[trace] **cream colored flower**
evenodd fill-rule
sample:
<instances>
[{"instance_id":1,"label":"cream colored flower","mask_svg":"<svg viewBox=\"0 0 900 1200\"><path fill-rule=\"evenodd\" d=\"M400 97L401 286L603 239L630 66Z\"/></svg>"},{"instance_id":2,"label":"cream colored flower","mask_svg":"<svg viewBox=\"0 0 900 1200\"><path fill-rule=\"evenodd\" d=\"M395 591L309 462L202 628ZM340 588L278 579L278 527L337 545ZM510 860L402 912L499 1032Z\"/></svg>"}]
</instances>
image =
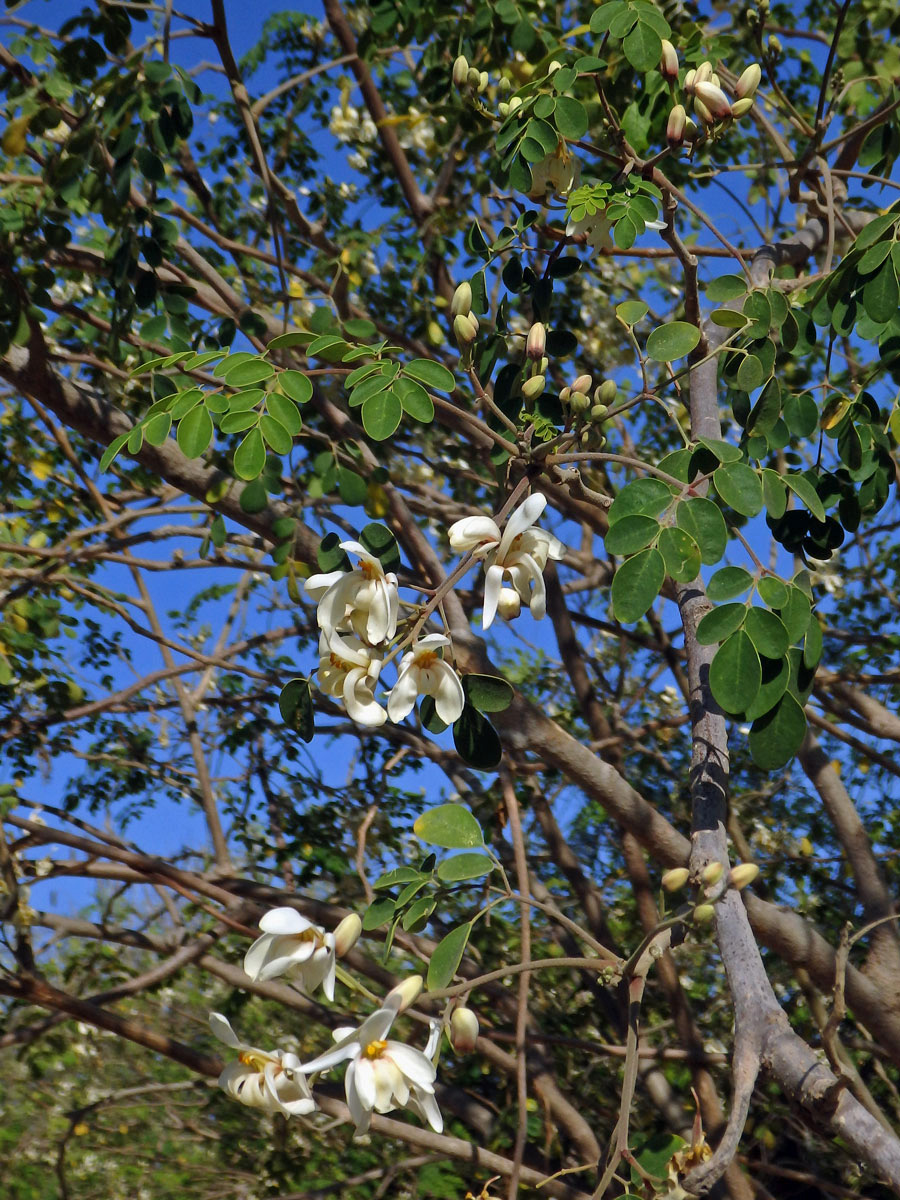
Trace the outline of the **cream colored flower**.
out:
<instances>
[{"instance_id":1,"label":"cream colored flower","mask_svg":"<svg viewBox=\"0 0 900 1200\"><path fill-rule=\"evenodd\" d=\"M238 1060L228 1065L219 1076L218 1085L232 1098L247 1106L287 1116L309 1114L317 1108L296 1054L279 1051L267 1052L247 1045L238 1039L229 1022L221 1013L211 1013L208 1020L215 1036L226 1045L238 1051Z\"/></svg>"},{"instance_id":2,"label":"cream colored flower","mask_svg":"<svg viewBox=\"0 0 900 1200\"><path fill-rule=\"evenodd\" d=\"M580 184L580 165L577 159L568 149L565 141L559 141L557 148L538 162L531 165L532 182L528 194L531 199L542 200L551 192L563 197Z\"/></svg>"},{"instance_id":3,"label":"cream colored flower","mask_svg":"<svg viewBox=\"0 0 900 1200\"><path fill-rule=\"evenodd\" d=\"M286 974L298 979L306 991L310 993L321 984L328 999L333 1001L336 969L334 935L326 932L289 907L279 907L265 914L258 924L263 933L251 946L245 955L243 967L245 973L254 981L266 981Z\"/></svg>"},{"instance_id":4,"label":"cream colored flower","mask_svg":"<svg viewBox=\"0 0 900 1200\"><path fill-rule=\"evenodd\" d=\"M449 639L440 634L429 634L417 641L401 660L398 678L388 697L387 714L393 722L400 723L412 709L418 696L430 695L434 698L437 715L445 724L450 725L461 715L465 702L465 697L459 676L451 666L438 655L439 648L450 644Z\"/></svg>"},{"instance_id":5,"label":"cream colored flower","mask_svg":"<svg viewBox=\"0 0 900 1200\"><path fill-rule=\"evenodd\" d=\"M388 716L375 699L374 690L383 662L383 652L368 645L355 636L333 634L330 640L323 631L320 635L318 678L319 686L324 693L342 700L349 716L357 724L374 728L383 724Z\"/></svg>"},{"instance_id":6,"label":"cream colored flower","mask_svg":"<svg viewBox=\"0 0 900 1200\"><path fill-rule=\"evenodd\" d=\"M548 559L560 559L565 551L563 545L555 536L544 530L532 528L546 507L546 498L538 493L526 499L510 516L502 533L492 518L481 516L465 518L455 523L449 530L450 547L459 552L469 551L485 564L485 582L482 624L486 630L492 622L502 599L505 611L513 612L514 608L503 584L504 577L509 576L512 588L523 602L527 603L533 616L540 620L546 613L546 594L543 575Z\"/></svg>"},{"instance_id":7,"label":"cream colored flower","mask_svg":"<svg viewBox=\"0 0 900 1200\"><path fill-rule=\"evenodd\" d=\"M359 543L348 541L340 543L341 548L357 556L360 562L358 567L348 572L338 571L311 576L305 583L305 590L311 598L318 601L317 622L330 641L333 633L352 632L372 647L395 637L399 606L396 574L385 572L379 559L371 554Z\"/></svg>"}]
</instances>

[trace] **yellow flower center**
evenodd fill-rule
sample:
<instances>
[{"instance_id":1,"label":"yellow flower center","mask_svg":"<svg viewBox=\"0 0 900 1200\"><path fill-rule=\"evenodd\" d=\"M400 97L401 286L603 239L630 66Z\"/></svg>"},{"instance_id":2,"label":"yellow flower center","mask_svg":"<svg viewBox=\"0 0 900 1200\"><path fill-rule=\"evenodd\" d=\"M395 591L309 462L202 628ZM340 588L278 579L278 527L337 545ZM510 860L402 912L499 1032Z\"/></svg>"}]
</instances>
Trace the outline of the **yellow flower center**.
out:
<instances>
[{"instance_id":1,"label":"yellow flower center","mask_svg":"<svg viewBox=\"0 0 900 1200\"><path fill-rule=\"evenodd\" d=\"M238 1056L238 1061L244 1065L251 1066L260 1073L263 1073L270 1060L264 1055L251 1051L241 1051Z\"/></svg>"},{"instance_id":2,"label":"yellow flower center","mask_svg":"<svg viewBox=\"0 0 900 1200\"><path fill-rule=\"evenodd\" d=\"M427 650L417 655L415 659L416 666L422 669L428 669L434 665L439 659L438 653L432 650Z\"/></svg>"},{"instance_id":3,"label":"yellow flower center","mask_svg":"<svg viewBox=\"0 0 900 1200\"><path fill-rule=\"evenodd\" d=\"M383 1040L376 1040L369 1043L363 1050L363 1055L367 1058L371 1060L377 1059L382 1055L386 1048L387 1042Z\"/></svg>"}]
</instances>

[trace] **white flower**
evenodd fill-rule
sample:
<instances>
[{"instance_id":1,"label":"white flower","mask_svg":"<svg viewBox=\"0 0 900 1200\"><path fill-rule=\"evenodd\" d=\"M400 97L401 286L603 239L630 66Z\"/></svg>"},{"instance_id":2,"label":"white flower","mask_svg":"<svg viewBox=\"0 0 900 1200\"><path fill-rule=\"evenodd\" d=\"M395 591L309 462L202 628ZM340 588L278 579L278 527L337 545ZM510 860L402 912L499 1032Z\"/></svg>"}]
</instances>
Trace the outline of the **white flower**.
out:
<instances>
[{"instance_id":1,"label":"white flower","mask_svg":"<svg viewBox=\"0 0 900 1200\"><path fill-rule=\"evenodd\" d=\"M398 1107L410 1107L426 1120L437 1133L443 1129L442 1117L434 1096L435 1066L427 1054L386 1037L397 1014L396 1006L381 1008L369 1017L357 1030L342 1028L333 1031L337 1046L301 1067L306 1074L327 1069L350 1059L345 1078L345 1089L348 1106L358 1135L367 1132L372 1112L386 1113ZM433 1030L428 1044L432 1054L437 1045Z\"/></svg>"},{"instance_id":2,"label":"white flower","mask_svg":"<svg viewBox=\"0 0 900 1200\"><path fill-rule=\"evenodd\" d=\"M348 572L338 571L311 576L305 583L305 590L310 597L318 601L317 620L319 627L330 637L335 632L354 632L371 646L395 637L399 605L396 574L385 572L379 559L371 554L359 543L348 541L340 543L341 548L354 554L360 559L360 566Z\"/></svg>"},{"instance_id":3,"label":"white flower","mask_svg":"<svg viewBox=\"0 0 900 1200\"><path fill-rule=\"evenodd\" d=\"M349 715L354 722L363 726L378 727L386 721L386 713L374 698L374 690L383 662L382 653L377 649L367 645L354 635L340 636L334 633L330 639L322 631L319 644L320 661L318 669L318 684L324 693L342 699Z\"/></svg>"},{"instance_id":4,"label":"white flower","mask_svg":"<svg viewBox=\"0 0 900 1200\"><path fill-rule=\"evenodd\" d=\"M549 191L561 195L565 195L580 184L580 163L568 150L565 142L560 141L556 149L540 161L531 166L532 182L528 194L531 199L543 200Z\"/></svg>"},{"instance_id":5,"label":"white flower","mask_svg":"<svg viewBox=\"0 0 900 1200\"><path fill-rule=\"evenodd\" d=\"M264 934L254 942L245 955L243 969L251 979L262 982L287 974L299 979L305 990L311 993L320 983L327 998L333 1002L336 970L334 934L324 932L290 907L279 907L265 914L259 924Z\"/></svg>"},{"instance_id":6,"label":"white flower","mask_svg":"<svg viewBox=\"0 0 900 1200\"><path fill-rule=\"evenodd\" d=\"M388 717L395 723L402 721L412 709L418 695L429 695L434 698L437 715L445 724L450 725L461 715L465 702L465 697L460 679L452 667L438 655L438 647L450 645L449 639L440 634L429 634L422 638L402 657L397 681L390 693L387 706Z\"/></svg>"},{"instance_id":7,"label":"white flower","mask_svg":"<svg viewBox=\"0 0 900 1200\"><path fill-rule=\"evenodd\" d=\"M211 1013L209 1019L212 1032L220 1041L239 1052L237 1062L229 1064L220 1075L218 1085L231 1097L244 1105L287 1116L310 1114L316 1107L306 1077L300 1068L299 1060L295 1054L280 1051L266 1052L242 1043L235 1034L227 1018L218 1013Z\"/></svg>"},{"instance_id":8,"label":"white flower","mask_svg":"<svg viewBox=\"0 0 900 1200\"><path fill-rule=\"evenodd\" d=\"M566 231L567 236L573 238L584 236L587 244L598 250L607 249L612 249L611 224L605 215L605 209L587 215L576 221L570 219L567 224Z\"/></svg>"},{"instance_id":9,"label":"white flower","mask_svg":"<svg viewBox=\"0 0 900 1200\"><path fill-rule=\"evenodd\" d=\"M469 551L485 564L485 584L482 625L486 630L492 622L502 598L505 611L513 612L507 589L503 588L504 575L509 576L512 587L522 601L528 603L533 616L538 619L544 616L546 609L546 593L542 574L549 558L559 560L565 551L563 545L555 536L544 530L531 528L541 515L546 504L546 498L538 493L526 499L510 516L503 533L491 518L484 516L465 518L455 523L449 530L450 545L458 552Z\"/></svg>"}]
</instances>

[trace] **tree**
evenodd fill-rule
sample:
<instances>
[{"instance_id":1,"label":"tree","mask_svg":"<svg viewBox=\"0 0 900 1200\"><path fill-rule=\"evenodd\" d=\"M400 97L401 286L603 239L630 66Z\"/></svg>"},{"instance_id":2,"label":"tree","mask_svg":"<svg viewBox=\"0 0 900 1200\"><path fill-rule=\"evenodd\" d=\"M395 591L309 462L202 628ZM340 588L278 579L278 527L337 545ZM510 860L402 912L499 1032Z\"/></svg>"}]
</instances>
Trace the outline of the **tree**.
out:
<instances>
[{"instance_id":1,"label":"tree","mask_svg":"<svg viewBox=\"0 0 900 1200\"><path fill-rule=\"evenodd\" d=\"M897 14L887 3L791 6L517 0L450 6L403 0L261 19L214 0L194 16L147 3L98 3L47 29L38 4L8 5L0 63L6 106L0 223L3 528L0 694L4 710L2 1044L11 1062L2 1133L17 1196L313 1195L339 1186L356 1194L510 1195L539 1184L548 1195L883 1195L899 1192L900 943L898 939L896 499L899 328ZM326 1053L332 1028L363 1022L363 1032ZM238 1063L224 1070L207 1011ZM54 1144L55 1185L41 1167Z\"/></svg>"}]
</instances>

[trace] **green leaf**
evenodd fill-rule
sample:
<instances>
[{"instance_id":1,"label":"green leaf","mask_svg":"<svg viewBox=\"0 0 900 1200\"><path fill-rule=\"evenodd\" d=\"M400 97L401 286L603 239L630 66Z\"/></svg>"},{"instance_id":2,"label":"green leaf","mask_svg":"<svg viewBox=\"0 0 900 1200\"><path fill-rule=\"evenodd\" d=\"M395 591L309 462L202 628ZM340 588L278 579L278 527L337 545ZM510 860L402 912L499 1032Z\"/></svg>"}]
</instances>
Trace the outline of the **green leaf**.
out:
<instances>
[{"instance_id":1,"label":"green leaf","mask_svg":"<svg viewBox=\"0 0 900 1200\"><path fill-rule=\"evenodd\" d=\"M674 321L653 330L648 337L646 347L647 354L650 359L661 362L670 362L685 356L696 347L700 339L700 330L688 322Z\"/></svg>"},{"instance_id":2,"label":"green leaf","mask_svg":"<svg viewBox=\"0 0 900 1200\"><path fill-rule=\"evenodd\" d=\"M267 343L267 350L286 348L290 348L299 345L306 345L313 341L315 336L312 332L301 330L296 330L275 337Z\"/></svg>"},{"instance_id":3,"label":"green leaf","mask_svg":"<svg viewBox=\"0 0 900 1200\"><path fill-rule=\"evenodd\" d=\"M297 404L304 404L310 399L313 393L313 385L309 378L301 372L293 370L284 370L279 373L276 387Z\"/></svg>"},{"instance_id":4,"label":"green leaf","mask_svg":"<svg viewBox=\"0 0 900 1200\"><path fill-rule=\"evenodd\" d=\"M787 629L789 638L791 643L796 642L806 634L809 624L811 609L810 600L802 590L794 585L788 589L788 600L781 608L779 614Z\"/></svg>"},{"instance_id":5,"label":"green leaf","mask_svg":"<svg viewBox=\"0 0 900 1200\"><path fill-rule=\"evenodd\" d=\"M233 463L235 473L240 479L249 480L256 479L262 472L265 466L266 458L266 452L261 433L258 428L253 428L244 438L235 451Z\"/></svg>"},{"instance_id":6,"label":"green leaf","mask_svg":"<svg viewBox=\"0 0 900 1200\"><path fill-rule=\"evenodd\" d=\"M748 318L741 313L728 308L723 308L712 311L711 319L714 324L720 327L727 328L735 328L739 329L748 324Z\"/></svg>"},{"instance_id":7,"label":"green leaf","mask_svg":"<svg viewBox=\"0 0 900 1200\"><path fill-rule=\"evenodd\" d=\"M425 424L432 423L434 416L434 404L425 388L418 383L401 375L396 381L393 390L400 400L403 410L416 420Z\"/></svg>"},{"instance_id":8,"label":"green leaf","mask_svg":"<svg viewBox=\"0 0 900 1200\"><path fill-rule=\"evenodd\" d=\"M452 883L481 877L490 873L495 867L494 860L486 854L470 852L453 856L441 862L437 870L438 878L445 883Z\"/></svg>"},{"instance_id":9,"label":"green leaf","mask_svg":"<svg viewBox=\"0 0 900 1200\"><path fill-rule=\"evenodd\" d=\"M463 805L454 803L446 803L421 813L414 823L413 832L421 841L447 849L459 849L480 848L484 846L484 837L479 824L468 808Z\"/></svg>"},{"instance_id":10,"label":"green leaf","mask_svg":"<svg viewBox=\"0 0 900 1200\"><path fill-rule=\"evenodd\" d=\"M626 301L617 305L615 310L618 318L627 326L632 327L638 323L649 312L649 306L643 302L639 301Z\"/></svg>"},{"instance_id":11,"label":"green leaf","mask_svg":"<svg viewBox=\"0 0 900 1200\"><path fill-rule=\"evenodd\" d=\"M374 901L366 910L362 918L362 927L364 931L371 931L380 927L393 917L396 906L394 900L389 897Z\"/></svg>"},{"instance_id":12,"label":"green leaf","mask_svg":"<svg viewBox=\"0 0 900 1200\"><path fill-rule=\"evenodd\" d=\"M746 592L751 586L753 582L753 576L742 567L722 567L710 577L707 587L707 594L710 600L717 602L729 600Z\"/></svg>"},{"instance_id":13,"label":"green leaf","mask_svg":"<svg viewBox=\"0 0 900 1200\"><path fill-rule=\"evenodd\" d=\"M478 674L467 674L462 676L462 683L467 700L482 713L504 711L511 704L514 694L513 687L504 679L494 676Z\"/></svg>"},{"instance_id":14,"label":"green leaf","mask_svg":"<svg viewBox=\"0 0 900 1200\"><path fill-rule=\"evenodd\" d=\"M785 484L794 492L813 515L820 521L825 522L825 509L813 485L805 476L797 474L787 474L782 477Z\"/></svg>"},{"instance_id":15,"label":"green leaf","mask_svg":"<svg viewBox=\"0 0 900 1200\"><path fill-rule=\"evenodd\" d=\"M748 612L744 624L744 628L760 655L774 659L779 659L786 655L790 642L787 630L783 622L774 612L758 607L753 607Z\"/></svg>"},{"instance_id":16,"label":"green leaf","mask_svg":"<svg viewBox=\"0 0 900 1200\"><path fill-rule=\"evenodd\" d=\"M339 494L343 503L351 507L364 505L368 498L368 487L366 482L359 474L341 466L338 470L337 481Z\"/></svg>"},{"instance_id":17,"label":"green leaf","mask_svg":"<svg viewBox=\"0 0 900 1200\"><path fill-rule=\"evenodd\" d=\"M243 432L257 425L261 415L254 409L227 413L218 424L222 433L229 434Z\"/></svg>"},{"instance_id":18,"label":"green leaf","mask_svg":"<svg viewBox=\"0 0 900 1200\"><path fill-rule=\"evenodd\" d=\"M266 410L291 436L298 436L302 429L302 419L295 404L279 391L273 391L266 396Z\"/></svg>"},{"instance_id":19,"label":"green leaf","mask_svg":"<svg viewBox=\"0 0 900 1200\"><path fill-rule=\"evenodd\" d=\"M635 514L621 519L610 525L605 537L606 552L616 555L630 555L642 549L656 539L660 529L659 521L654 518Z\"/></svg>"},{"instance_id":20,"label":"green leaf","mask_svg":"<svg viewBox=\"0 0 900 1200\"><path fill-rule=\"evenodd\" d=\"M706 289L706 299L712 303L720 303L739 298L747 293L748 283L744 276L730 274L711 280Z\"/></svg>"},{"instance_id":21,"label":"green leaf","mask_svg":"<svg viewBox=\"0 0 900 1200\"><path fill-rule=\"evenodd\" d=\"M214 429L212 419L205 406L197 406L179 422L176 438L179 448L189 458L196 458L201 456L206 450L213 436Z\"/></svg>"},{"instance_id":22,"label":"green leaf","mask_svg":"<svg viewBox=\"0 0 900 1200\"><path fill-rule=\"evenodd\" d=\"M568 140L576 140L582 138L587 132L589 126L586 110L580 102L569 96L558 96L554 114L554 121L559 134Z\"/></svg>"},{"instance_id":23,"label":"green leaf","mask_svg":"<svg viewBox=\"0 0 900 1200\"><path fill-rule=\"evenodd\" d=\"M639 514L650 517L658 516L674 500L670 487L659 479L650 477L632 481L619 492L608 512L608 519L610 526L626 517Z\"/></svg>"},{"instance_id":24,"label":"green leaf","mask_svg":"<svg viewBox=\"0 0 900 1200\"><path fill-rule=\"evenodd\" d=\"M623 48L626 58L637 71L646 72L657 66L660 60L662 47L660 35L643 20L639 20L637 24L625 38L623 42Z\"/></svg>"},{"instance_id":25,"label":"green leaf","mask_svg":"<svg viewBox=\"0 0 900 1200\"><path fill-rule=\"evenodd\" d=\"M496 731L489 721L470 704L466 704L461 715L453 725L453 739L457 751L467 764L481 770L494 770L499 764L502 757L502 746Z\"/></svg>"},{"instance_id":26,"label":"green leaf","mask_svg":"<svg viewBox=\"0 0 900 1200\"><path fill-rule=\"evenodd\" d=\"M370 373L352 389L349 399L349 404L355 407L362 404L371 397L390 388L399 372L399 366L394 363L379 364L378 371Z\"/></svg>"},{"instance_id":27,"label":"green leaf","mask_svg":"<svg viewBox=\"0 0 900 1200\"><path fill-rule=\"evenodd\" d=\"M700 571L701 559L699 547L692 537L682 529L675 527L663 527L658 542L658 549L663 556L667 575L677 582L687 583L696 578Z\"/></svg>"},{"instance_id":28,"label":"green leaf","mask_svg":"<svg viewBox=\"0 0 900 1200\"><path fill-rule=\"evenodd\" d=\"M283 425L270 415L265 414L260 417L259 428L266 443L276 454L283 455L289 454L293 445L293 439Z\"/></svg>"},{"instance_id":29,"label":"green leaf","mask_svg":"<svg viewBox=\"0 0 900 1200\"><path fill-rule=\"evenodd\" d=\"M742 390L748 392L754 391L764 383L767 374L764 365L755 355L747 353L742 359L736 375L737 386Z\"/></svg>"},{"instance_id":30,"label":"green leaf","mask_svg":"<svg viewBox=\"0 0 900 1200\"><path fill-rule=\"evenodd\" d=\"M171 414L164 412L159 412L147 422L145 428L145 439L150 445L159 446L165 442L169 434L172 423Z\"/></svg>"},{"instance_id":31,"label":"green leaf","mask_svg":"<svg viewBox=\"0 0 900 1200\"><path fill-rule=\"evenodd\" d=\"M279 699L279 708L285 724L305 742L310 742L314 734L314 713L308 679L298 677L290 680L282 689Z\"/></svg>"},{"instance_id":32,"label":"green leaf","mask_svg":"<svg viewBox=\"0 0 900 1200\"><path fill-rule=\"evenodd\" d=\"M888 261L879 273L868 280L863 290L863 304L866 312L873 321L886 322L892 319L897 313L900 302L900 291L892 262Z\"/></svg>"},{"instance_id":33,"label":"green leaf","mask_svg":"<svg viewBox=\"0 0 900 1200\"><path fill-rule=\"evenodd\" d=\"M442 364L428 359L417 359L403 367L403 373L418 381L438 390L451 393L457 385L452 372Z\"/></svg>"},{"instance_id":34,"label":"green leaf","mask_svg":"<svg viewBox=\"0 0 900 1200\"><path fill-rule=\"evenodd\" d=\"M370 522L360 532L359 541L369 553L378 558L386 571L395 571L400 565L400 551L395 537L391 530L377 522Z\"/></svg>"},{"instance_id":35,"label":"green leaf","mask_svg":"<svg viewBox=\"0 0 900 1200\"><path fill-rule=\"evenodd\" d=\"M743 457L741 452L737 447L726 441L704 437L700 437L697 442L707 449L723 464L740 461Z\"/></svg>"},{"instance_id":36,"label":"green leaf","mask_svg":"<svg viewBox=\"0 0 900 1200\"><path fill-rule=\"evenodd\" d=\"M790 692L785 692L775 706L762 716L753 721L748 739L750 752L755 764L764 770L778 770L787 765L798 751L805 736L807 724L805 715L801 706Z\"/></svg>"},{"instance_id":37,"label":"green leaf","mask_svg":"<svg viewBox=\"0 0 900 1200\"><path fill-rule=\"evenodd\" d=\"M130 430L116 437L104 451L99 464L99 469L101 473L106 471L120 451L124 447L130 436Z\"/></svg>"},{"instance_id":38,"label":"green leaf","mask_svg":"<svg viewBox=\"0 0 900 1200\"><path fill-rule=\"evenodd\" d=\"M268 362L255 358L251 361L245 361L227 371L224 376L226 382L229 386L237 388L259 383L269 379L275 374L275 368Z\"/></svg>"},{"instance_id":39,"label":"green leaf","mask_svg":"<svg viewBox=\"0 0 900 1200\"><path fill-rule=\"evenodd\" d=\"M712 565L719 562L725 551L728 536L724 519L721 512L715 503L703 497L696 497L679 503L676 509L676 523L692 536L699 546L703 564Z\"/></svg>"},{"instance_id":40,"label":"green leaf","mask_svg":"<svg viewBox=\"0 0 900 1200\"><path fill-rule=\"evenodd\" d=\"M765 657L761 659L762 675L762 683L755 700L745 711L745 719L749 721L755 720L771 710L786 691L790 680L790 666L788 658L773 660Z\"/></svg>"},{"instance_id":41,"label":"green leaf","mask_svg":"<svg viewBox=\"0 0 900 1200\"><path fill-rule=\"evenodd\" d=\"M363 426L366 432L373 440L382 441L391 436L397 429L401 421L403 408L400 399L393 391L383 391L369 397L362 406L361 414Z\"/></svg>"},{"instance_id":42,"label":"green leaf","mask_svg":"<svg viewBox=\"0 0 900 1200\"><path fill-rule=\"evenodd\" d=\"M200 388L191 388L168 398L166 402L170 414L174 420L178 421L185 417L203 401L204 393Z\"/></svg>"},{"instance_id":43,"label":"green leaf","mask_svg":"<svg viewBox=\"0 0 900 1200\"><path fill-rule=\"evenodd\" d=\"M760 689L762 677L759 656L748 634L743 631L738 631L730 636L718 649L710 667L709 682L713 696L721 708L727 713L741 713L753 703Z\"/></svg>"},{"instance_id":44,"label":"green leaf","mask_svg":"<svg viewBox=\"0 0 900 1200\"><path fill-rule=\"evenodd\" d=\"M384 873L376 879L372 886L376 890L386 889L416 881L427 881L429 876L412 867L401 866L390 870Z\"/></svg>"},{"instance_id":45,"label":"green leaf","mask_svg":"<svg viewBox=\"0 0 900 1200\"><path fill-rule=\"evenodd\" d=\"M443 938L433 950L429 962L425 985L429 991L445 988L450 984L458 968L472 930L472 923L466 923L453 930Z\"/></svg>"},{"instance_id":46,"label":"green leaf","mask_svg":"<svg viewBox=\"0 0 900 1200\"><path fill-rule=\"evenodd\" d=\"M758 474L749 465L742 463L733 463L718 469L714 472L713 479L717 491L722 500L738 513L747 516L755 516L762 510L763 504L762 482Z\"/></svg>"},{"instance_id":47,"label":"green leaf","mask_svg":"<svg viewBox=\"0 0 900 1200\"><path fill-rule=\"evenodd\" d=\"M789 590L782 580L770 575L765 575L758 581L757 590L762 600L772 609L780 609L788 603L789 595Z\"/></svg>"},{"instance_id":48,"label":"green leaf","mask_svg":"<svg viewBox=\"0 0 900 1200\"><path fill-rule=\"evenodd\" d=\"M765 467L762 472L763 497L766 510L773 519L778 520L784 515L787 505L787 488L781 476L777 472Z\"/></svg>"},{"instance_id":49,"label":"green leaf","mask_svg":"<svg viewBox=\"0 0 900 1200\"><path fill-rule=\"evenodd\" d=\"M728 603L714 609L702 618L697 627L697 640L702 644L707 645L724 641L743 626L748 610L745 604Z\"/></svg>"},{"instance_id":50,"label":"green leaf","mask_svg":"<svg viewBox=\"0 0 900 1200\"><path fill-rule=\"evenodd\" d=\"M341 535L330 531L322 540L317 549L317 564L321 572L329 573L339 569L346 571L351 569L350 560L347 553L340 547Z\"/></svg>"},{"instance_id":51,"label":"green leaf","mask_svg":"<svg viewBox=\"0 0 900 1200\"><path fill-rule=\"evenodd\" d=\"M803 654L804 665L811 670L815 669L821 660L823 649L823 638L822 629L815 610L810 615L804 641Z\"/></svg>"},{"instance_id":52,"label":"green leaf","mask_svg":"<svg viewBox=\"0 0 900 1200\"><path fill-rule=\"evenodd\" d=\"M433 897L428 896L420 898L413 903L403 915L401 922L402 928L408 932L417 932L423 929L434 910L436 906L436 901Z\"/></svg>"},{"instance_id":53,"label":"green leaf","mask_svg":"<svg viewBox=\"0 0 900 1200\"><path fill-rule=\"evenodd\" d=\"M654 548L647 548L623 563L616 571L612 584L612 594L613 610L617 620L624 623L630 623L639 620L652 605L664 582L666 571L663 556Z\"/></svg>"},{"instance_id":54,"label":"green leaf","mask_svg":"<svg viewBox=\"0 0 900 1200\"><path fill-rule=\"evenodd\" d=\"M664 1179L668 1173L668 1165L675 1154L687 1144L683 1138L675 1134L659 1133L650 1136L635 1157L643 1171L655 1178ZM645 1190L641 1173L632 1165L631 1170L632 1181L641 1192Z\"/></svg>"}]
</instances>

